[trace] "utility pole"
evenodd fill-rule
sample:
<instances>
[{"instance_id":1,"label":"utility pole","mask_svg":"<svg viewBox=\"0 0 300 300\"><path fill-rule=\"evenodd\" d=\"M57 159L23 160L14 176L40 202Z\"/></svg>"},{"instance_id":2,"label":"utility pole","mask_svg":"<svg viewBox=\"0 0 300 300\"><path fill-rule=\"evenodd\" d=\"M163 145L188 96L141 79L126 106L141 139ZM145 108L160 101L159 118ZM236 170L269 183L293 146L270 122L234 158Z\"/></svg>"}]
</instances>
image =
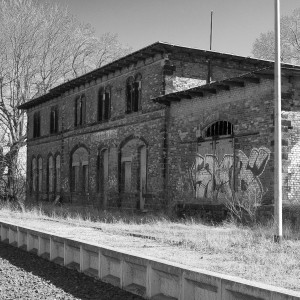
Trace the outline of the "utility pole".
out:
<instances>
[{"instance_id":1,"label":"utility pole","mask_svg":"<svg viewBox=\"0 0 300 300\"><path fill-rule=\"evenodd\" d=\"M213 24L213 11L211 11L211 16L210 31L210 50L212 50L212 38Z\"/></svg>"},{"instance_id":2,"label":"utility pole","mask_svg":"<svg viewBox=\"0 0 300 300\"><path fill-rule=\"evenodd\" d=\"M282 146L281 123L281 65L280 56L281 52L280 43L280 0L275 0L275 67L275 78L274 82L275 100L274 102L275 106L274 121L275 125L274 148L274 203L275 221L276 231L274 237L274 242L281 242L282 238Z\"/></svg>"}]
</instances>

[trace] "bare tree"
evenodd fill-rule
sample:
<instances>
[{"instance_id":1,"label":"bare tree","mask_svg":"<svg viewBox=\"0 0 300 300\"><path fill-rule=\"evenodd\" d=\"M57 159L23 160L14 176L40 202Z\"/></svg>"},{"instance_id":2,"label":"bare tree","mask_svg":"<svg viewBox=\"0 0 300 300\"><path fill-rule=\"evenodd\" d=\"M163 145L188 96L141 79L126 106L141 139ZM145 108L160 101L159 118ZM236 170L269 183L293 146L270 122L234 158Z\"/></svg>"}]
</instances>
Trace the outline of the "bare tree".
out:
<instances>
[{"instance_id":1,"label":"bare tree","mask_svg":"<svg viewBox=\"0 0 300 300\"><path fill-rule=\"evenodd\" d=\"M300 64L300 8L294 10L292 14L288 16L283 16L281 19L281 58L283 62L289 63ZM255 57L263 59L274 60L274 50L275 36L274 31L270 31L265 33L261 33L259 37L255 41L253 45L252 53Z\"/></svg>"},{"instance_id":2,"label":"bare tree","mask_svg":"<svg viewBox=\"0 0 300 300\"><path fill-rule=\"evenodd\" d=\"M109 33L104 34L100 39L96 37L93 29L90 25L81 23L70 15L67 8L52 2L43 2L31 0L0 0L0 127L0 178L3 178L5 172L9 189L14 186L13 180L17 177L14 171L19 169L17 166L19 149L25 144L26 136L25 128L26 116L23 111L16 109L19 105L45 93L55 86L111 61L129 52L130 48L123 47L118 41L117 36Z\"/></svg>"}]
</instances>

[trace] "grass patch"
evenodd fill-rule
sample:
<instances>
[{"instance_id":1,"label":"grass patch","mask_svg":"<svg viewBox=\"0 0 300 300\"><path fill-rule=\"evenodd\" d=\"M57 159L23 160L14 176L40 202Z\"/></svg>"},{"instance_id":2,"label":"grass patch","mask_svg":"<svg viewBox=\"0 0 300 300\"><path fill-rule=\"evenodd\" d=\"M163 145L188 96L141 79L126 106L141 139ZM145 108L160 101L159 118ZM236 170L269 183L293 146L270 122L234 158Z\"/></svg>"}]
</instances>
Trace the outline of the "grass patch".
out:
<instances>
[{"instance_id":1,"label":"grass patch","mask_svg":"<svg viewBox=\"0 0 300 300\"><path fill-rule=\"evenodd\" d=\"M300 291L300 230L288 223L284 225L284 240L280 245L273 242L274 229L272 223L250 227L239 226L231 221L218 225L206 224L197 219L190 219L174 221L164 214L136 214L130 211L98 211L94 209L68 206L58 207L50 205L28 206L20 204L0 203L0 218L5 221L46 231L57 234L123 249L138 255L147 255L187 265L275 285Z\"/></svg>"}]
</instances>

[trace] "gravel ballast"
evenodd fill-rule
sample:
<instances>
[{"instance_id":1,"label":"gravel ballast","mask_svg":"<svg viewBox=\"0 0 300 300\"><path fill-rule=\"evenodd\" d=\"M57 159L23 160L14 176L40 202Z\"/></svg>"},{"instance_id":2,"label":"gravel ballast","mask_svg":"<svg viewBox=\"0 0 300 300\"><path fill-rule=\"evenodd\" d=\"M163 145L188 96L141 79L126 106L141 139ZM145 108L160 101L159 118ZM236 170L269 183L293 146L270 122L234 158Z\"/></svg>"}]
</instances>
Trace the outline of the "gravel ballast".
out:
<instances>
[{"instance_id":1,"label":"gravel ballast","mask_svg":"<svg viewBox=\"0 0 300 300\"><path fill-rule=\"evenodd\" d=\"M106 283L73 270L61 266L43 259L35 255L21 250L6 244L0 242L0 299L48 299L46 300L65 299L70 300L79 299L123 300L139 300L143 298L132 294Z\"/></svg>"}]
</instances>

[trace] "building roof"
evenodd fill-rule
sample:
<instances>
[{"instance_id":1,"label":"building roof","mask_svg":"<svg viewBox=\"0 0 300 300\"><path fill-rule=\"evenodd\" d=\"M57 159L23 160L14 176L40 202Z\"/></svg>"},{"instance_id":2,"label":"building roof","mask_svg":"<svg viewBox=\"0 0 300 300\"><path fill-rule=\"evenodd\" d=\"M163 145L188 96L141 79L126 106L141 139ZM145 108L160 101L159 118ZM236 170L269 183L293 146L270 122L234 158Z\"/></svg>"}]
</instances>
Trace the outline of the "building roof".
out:
<instances>
[{"instance_id":1,"label":"building roof","mask_svg":"<svg viewBox=\"0 0 300 300\"><path fill-rule=\"evenodd\" d=\"M168 105L173 101L177 102L183 99L191 99L195 97L203 97L208 94L216 94L221 91L225 90L229 91L231 87L245 87L245 82L249 82L259 84L261 80L261 78L265 78L269 79L274 80L274 70L271 66L266 68L260 69L237 76L218 81L216 81L184 90L171 93L152 98L153 101ZM295 66L291 68L289 67L282 67L281 70L283 76L300 76L300 66Z\"/></svg>"},{"instance_id":2,"label":"building roof","mask_svg":"<svg viewBox=\"0 0 300 300\"><path fill-rule=\"evenodd\" d=\"M42 103L50 100L61 95L65 92L73 88L89 82L103 76L121 69L142 59L146 59L152 57L156 54L173 53L185 53L200 56L204 56L208 59L218 58L219 59L224 59L248 62L248 63L253 64L267 66L273 65L272 61L258 59L230 54L193 48L162 42L157 42L150 45L123 57L83 75L68 81L52 89L47 93L31 100L18 106L19 109L28 109ZM293 67L293 65L283 64L286 66Z\"/></svg>"}]
</instances>

